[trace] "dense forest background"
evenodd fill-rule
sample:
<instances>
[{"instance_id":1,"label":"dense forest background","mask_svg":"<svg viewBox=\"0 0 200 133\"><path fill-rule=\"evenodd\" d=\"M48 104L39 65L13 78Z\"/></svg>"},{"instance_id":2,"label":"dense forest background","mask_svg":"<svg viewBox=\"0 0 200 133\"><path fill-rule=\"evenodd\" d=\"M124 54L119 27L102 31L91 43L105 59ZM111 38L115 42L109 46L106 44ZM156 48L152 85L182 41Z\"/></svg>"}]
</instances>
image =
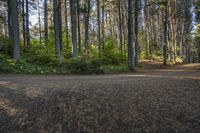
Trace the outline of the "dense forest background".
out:
<instances>
[{"instance_id":1,"label":"dense forest background","mask_svg":"<svg viewBox=\"0 0 200 133\"><path fill-rule=\"evenodd\" d=\"M200 1L196 0L172 0L168 1L164 0L77 0L0 0L0 52L0 71L8 72L27 73L66 73L70 72L79 73L92 73L117 72L136 71L140 65L139 60L148 59L163 61L163 65L182 63L200 63Z\"/></svg>"}]
</instances>

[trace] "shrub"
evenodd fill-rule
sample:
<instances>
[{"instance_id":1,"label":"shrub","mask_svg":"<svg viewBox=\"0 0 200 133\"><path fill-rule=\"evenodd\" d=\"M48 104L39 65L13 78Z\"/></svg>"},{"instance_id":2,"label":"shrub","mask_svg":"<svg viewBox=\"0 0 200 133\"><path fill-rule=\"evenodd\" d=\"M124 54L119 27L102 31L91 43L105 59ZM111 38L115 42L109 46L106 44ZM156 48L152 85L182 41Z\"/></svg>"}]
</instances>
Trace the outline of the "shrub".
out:
<instances>
[{"instance_id":1,"label":"shrub","mask_svg":"<svg viewBox=\"0 0 200 133\"><path fill-rule=\"evenodd\" d=\"M89 73L94 74L100 74L104 73L104 71L102 67L102 61L99 59L96 59L92 60L89 64L88 69Z\"/></svg>"},{"instance_id":2,"label":"shrub","mask_svg":"<svg viewBox=\"0 0 200 133\"><path fill-rule=\"evenodd\" d=\"M45 46L46 45L39 45L37 46L32 46L30 49L25 55L27 62L36 64L45 65L49 65L47 64L52 63L56 62L56 57L54 48Z\"/></svg>"},{"instance_id":3,"label":"shrub","mask_svg":"<svg viewBox=\"0 0 200 133\"><path fill-rule=\"evenodd\" d=\"M120 53L117 49L116 47L117 41L112 38L107 38L105 45L105 46L102 58L102 63L106 65L111 64L115 65L119 65L121 62L122 58Z\"/></svg>"},{"instance_id":4,"label":"shrub","mask_svg":"<svg viewBox=\"0 0 200 133\"><path fill-rule=\"evenodd\" d=\"M68 70L69 68L71 72L76 73L86 73L88 69L87 65L88 65L84 59L79 57L71 59L68 63L69 63L68 66Z\"/></svg>"}]
</instances>

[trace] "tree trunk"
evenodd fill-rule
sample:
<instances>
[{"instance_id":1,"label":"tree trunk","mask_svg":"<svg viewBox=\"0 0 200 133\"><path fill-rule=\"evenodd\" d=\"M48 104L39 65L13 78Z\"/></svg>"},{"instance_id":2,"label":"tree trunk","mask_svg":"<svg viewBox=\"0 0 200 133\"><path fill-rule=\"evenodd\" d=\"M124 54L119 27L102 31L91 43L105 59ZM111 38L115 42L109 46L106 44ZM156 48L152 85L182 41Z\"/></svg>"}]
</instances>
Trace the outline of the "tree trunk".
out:
<instances>
[{"instance_id":1,"label":"tree trunk","mask_svg":"<svg viewBox=\"0 0 200 133\"><path fill-rule=\"evenodd\" d=\"M9 25L9 30L10 38L13 49L13 59L18 60L20 59L20 47L19 32L19 27L18 12L18 1L16 0L8 0L8 8L9 20L8 18L9 22L8 21Z\"/></svg>"},{"instance_id":2,"label":"tree trunk","mask_svg":"<svg viewBox=\"0 0 200 133\"><path fill-rule=\"evenodd\" d=\"M40 4L38 0L38 16L39 30L39 41L41 46L42 41L41 38L42 40L42 36L41 23L41 17L40 8Z\"/></svg>"},{"instance_id":3,"label":"tree trunk","mask_svg":"<svg viewBox=\"0 0 200 133\"><path fill-rule=\"evenodd\" d=\"M22 25L23 29L23 45L26 46L26 31L25 18L25 0L22 0L22 23L23 27Z\"/></svg>"},{"instance_id":4,"label":"tree trunk","mask_svg":"<svg viewBox=\"0 0 200 133\"><path fill-rule=\"evenodd\" d=\"M133 70L134 72L135 68L134 54L133 47L133 15L132 17L133 11L133 0L128 0L128 58L129 68L132 72Z\"/></svg>"},{"instance_id":5,"label":"tree trunk","mask_svg":"<svg viewBox=\"0 0 200 133\"><path fill-rule=\"evenodd\" d=\"M87 4L85 8L86 12L85 25L85 40L84 45L87 50L88 44L88 40L89 28L89 24L90 10L90 0L87 0L87 3L85 4Z\"/></svg>"},{"instance_id":6,"label":"tree trunk","mask_svg":"<svg viewBox=\"0 0 200 133\"><path fill-rule=\"evenodd\" d=\"M54 20L54 35L55 41L54 39L55 43L56 54L59 58L61 55L61 50L60 45L61 47L60 42L61 44L60 39L60 31L61 33L59 23L60 23L59 18L59 0L53 0L53 5L54 13L53 11L54 16L53 14Z\"/></svg>"},{"instance_id":7,"label":"tree trunk","mask_svg":"<svg viewBox=\"0 0 200 133\"><path fill-rule=\"evenodd\" d=\"M80 5L79 0L77 0L77 16L78 26L77 24L78 28L78 40L79 54L81 51L81 38L80 25Z\"/></svg>"},{"instance_id":8,"label":"tree trunk","mask_svg":"<svg viewBox=\"0 0 200 133\"><path fill-rule=\"evenodd\" d=\"M167 10L167 2L165 3L164 16L164 41L163 50L163 54L164 60L163 61L163 65L167 65L167 31L168 33L167 26L168 15Z\"/></svg>"},{"instance_id":9,"label":"tree trunk","mask_svg":"<svg viewBox=\"0 0 200 133\"><path fill-rule=\"evenodd\" d=\"M76 0L70 0L70 5L71 19L71 23L72 37L73 52L73 57L76 57L78 55L77 48L77 29L76 22L77 24L76 19L76 7L77 9L76 4Z\"/></svg>"},{"instance_id":10,"label":"tree trunk","mask_svg":"<svg viewBox=\"0 0 200 133\"><path fill-rule=\"evenodd\" d=\"M45 45L48 45L48 9L47 0L44 0L44 27L45 41Z\"/></svg>"},{"instance_id":11,"label":"tree trunk","mask_svg":"<svg viewBox=\"0 0 200 133\"><path fill-rule=\"evenodd\" d=\"M99 56L101 56L101 29L100 22L101 24L100 19L100 0L97 0L97 17L98 31L98 36L97 34L98 42L99 52Z\"/></svg>"},{"instance_id":12,"label":"tree trunk","mask_svg":"<svg viewBox=\"0 0 200 133\"><path fill-rule=\"evenodd\" d=\"M67 5L67 0L65 0L65 23L66 33L66 37L67 47L69 47L69 35L68 22L68 18Z\"/></svg>"},{"instance_id":13,"label":"tree trunk","mask_svg":"<svg viewBox=\"0 0 200 133\"><path fill-rule=\"evenodd\" d=\"M121 14L122 16L121 11L121 0L118 0L118 8L119 22L119 34L120 46L120 50L121 58L123 55L123 48L122 35L122 23Z\"/></svg>"},{"instance_id":14,"label":"tree trunk","mask_svg":"<svg viewBox=\"0 0 200 133\"><path fill-rule=\"evenodd\" d=\"M104 52L105 39L105 35L104 26L106 24L104 24L105 10L105 2L106 1L102 0L102 19L101 24L102 22L102 29L101 27L102 31L102 46Z\"/></svg>"},{"instance_id":15,"label":"tree trunk","mask_svg":"<svg viewBox=\"0 0 200 133\"><path fill-rule=\"evenodd\" d=\"M29 4L28 0L26 0L26 41L28 49L29 49L31 44L30 41L30 35L29 22Z\"/></svg>"},{"instance_id":16,"label":"tree trunk","mask_svg":"<svg viewBox=\"0 0 200 133\"><path fill-rule=\"evenodd\" d=\"M135 15L134 13L135 21L135 65L138 65L139 61L139 45L138 30L138 0L135 0Z\"/></svg>"}]
</instances>

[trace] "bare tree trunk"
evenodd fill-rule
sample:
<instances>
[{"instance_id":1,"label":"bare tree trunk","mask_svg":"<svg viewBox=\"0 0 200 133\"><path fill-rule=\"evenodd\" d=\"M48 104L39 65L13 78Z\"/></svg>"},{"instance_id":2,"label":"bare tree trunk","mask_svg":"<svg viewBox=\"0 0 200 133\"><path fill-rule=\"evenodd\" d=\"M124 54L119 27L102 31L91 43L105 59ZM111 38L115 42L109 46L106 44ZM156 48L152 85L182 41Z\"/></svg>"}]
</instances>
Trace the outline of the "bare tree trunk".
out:
<instances>
[{"instance_id":1,"label":"bare tree trunk","mask_svg":"<svg viewBox=\"0 0 200 133\"><path fill-rule=\"evenodd\" d=\"M132 17L133 11L133 2L132 0L128 0L128 57L129 69L133 71L135 70L135 64L134 57L133 42L133 15Z\"/></svg>"},{"instance_id":2,"label":"bare tree trunk","mask_svg":"<svg viewBox=\"0 0 200 133\"><path fill-rule=\"evenodd\" d=\"M45 41L45 45L48 45L48 9L47 0L44 0L44 27Z\"/></svg>"},{"instance_id":3,"label":"bare tree trunk","mask_svg":"<svg viewBox=\"0 0 200 133\"><path fill-rule=\"evenodd\" d=\"M167 65L167 31L168 33L167 26L168 15L167 10L167 2L165 3L164 16L164 39L163 52L163 58L164 56L163 64L166 65Z\"/></svg>"},{"instance_id":4,"label":"bare tree trunk","mask_svg":"<svg viewBox=\"0 0 200 133\"><path fill-rule=\"evenodd\" d=\"M8 12L9 16L8 14L9 19L7 20L9 20L8 25L9 23L9 31L11 42L13 49L13 59L18 60L20 59L20 47L19 32L19 27L18 12L18 1L16 0L8 0Z\"/></svg>"},{"instance_id":5,"label":"bare tree trunk","mask_svg":"<svg viewBox=\"0 0 200 133\"><path fill-rule=\"evenodd\" d=\"M79 0L77 0L77 16L78 26L77 24L78 28L78 42L79 50L79 54L81 51L81 38L80 25L80 9Z\"/></svg>"},{"instance_id":6,"label":"bare tree trunk","mask_svg":"<svg viewBox=\"0 0 200 133\"><path fill-rule=\"evenodd\" d=\"M104 24L105 10L105 2L106 1L102 0L102 19L101 24L102 22L102 29L101 27L102 31L102 46L104 52L105 38L105 33L104 29L105 23Z\"/></svg>"},{"instance_id":7,"label":"bare tree trunk","mask_svg":"<svg viewBox=\"0 0 200 133\"><path fill-rule=\"evenodd\" d=\"M100 22L101 24L100 19L100 0L97 0L97 17L98 31L98 36L97 34L98 42L99 52L99 56L101 56L101 29Z\"/></svg>"},{"instance_id":8,"label":"bare tree trunk","mask_svg":"<svg viewBox=\"0 0 200 133\"><path fill-rule=\"evenodd\" d=\"M139 45L138 30L138 0L135 0L135 15L134 13L135 21L135 65L138 65L139 63Z\"/></svg>"},{"instance_id":9,"label":"bare tree trunk","mask_svg":"<svg viewBox=\"0 0 200 133\"><path fill-rule=\"evenodd\" d=\"M118 8L119 22L119 36L120 44L120 48L121 58L123 55L123 45L122 42L123 44L122 39L122 23L121 14L122 16L121 11L121 0L118 0Z\"/></svg>"},{"instance_id":10,"label":"bare tree trunk","mask_svg":"<svg viewBox=\"0 0 200 133\"><path fill-rule=\"evenodd\" d=\"M40 7L39 0L38 3L38 16L39 30L39 38L40 46L42 42L41 38L42 39L41 31L42 33L41 26L41 18Z\"/></svg>"},{"instance_id":11,"label":"bare tree trunk","mask_svg":"<svg viewBox=\"0 0 200 133\"><path fill-rule=\"evenodd\" d=\"M70 5L71 19L71 23L72 37L73 52L73 57L76 57L78 55L77 48L77 29L76 22L77 24L76 19L76 8L77 8L76 4L76 0L70 0Z\"/></svg>"},{"instance_id":12,"label":"bare tree trunk","mask_svg":"<svg viewBox=\"0 0 200 133\"><path fill-rule=\"evenodd\" d=\"M65 4L64 2L65 6L65 23L66 33L66 37L67 47L69 47L69 35L68 22L68 18L67 5L67 0L65 0Z\"/></svg>"},{"instance_id":13,"label":"bare tree trunk","mask_svg":"<svg viewBox=\"0 0 200 133\"><path fill-rule=\"evenodd\" d=\"M60 42L61 44L60 39L60 31L61 33L59 23L60 23L59 18L59 0L53 0L53 5L54 13L53 11L54 16L53 14L54 20L54 30L55 44L56 54L59 58L61 55L61 50L60 45L61 47Z\"/></svg>"},{"instance_id":14,"label":"bare tree trunk","mask_svg":"<svg viewBox=\"0 0 200 133\"><path fill-rule=\"evenodd\" d=\"M26 0L26 40L27 46L29 49L31 44L30 43L30 35L29 22L29 4L28 0Z\"/></svg>"},{"instance_id":15,"label":"bare tree trunk","mask_svg":"<svg viewBox=\"0 0 200 133\"><path fill-rule=\"evenodd\" d=\"M23 29L23 45L26 46L26 31L25 18L25 2L26 1L22 0L22 23L23 27L22 25Z\"/></svg>"},{"instance_id":16,"label":"bare tree trunk","mask_svg":"<svg viewBox=\"0 0 200 133\"><path fill-rule=\"evenodd\" d=\"M88 39L89 29L89 25L90 11L90 0L87 0L87 2L85 6L86 6L85 9L86 9L86 13L85 24L85 40L84 45L87 50L88 44Z\"/></svg>"}]
</instances>

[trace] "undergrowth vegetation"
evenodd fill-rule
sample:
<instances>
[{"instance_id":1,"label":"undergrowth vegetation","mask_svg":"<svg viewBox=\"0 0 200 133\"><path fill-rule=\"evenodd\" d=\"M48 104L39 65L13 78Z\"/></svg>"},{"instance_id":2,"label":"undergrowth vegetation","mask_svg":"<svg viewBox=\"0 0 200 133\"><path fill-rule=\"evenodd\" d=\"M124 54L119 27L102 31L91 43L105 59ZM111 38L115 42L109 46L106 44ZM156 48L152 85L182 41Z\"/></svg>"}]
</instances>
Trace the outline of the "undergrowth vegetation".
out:
<instances>
[{"instance_id":1,"label":"undergrowth vegetation","mask_svg":"<svg viewBox=\"0 0 200 133\"><path fill-rule=\"evenodd\" d=\"M79 53L79 56L75 58L72 57L71 51L71 47L64 47L63 50L62 56L58 58L55 53L53 41L48 41L50 42L48 46L44 45L43 42L40 46L37 42L32 42L32 46L28 50L23 46L21 46L21 58L18 62L12 59L12 48L6 39L0 41L3 42L3 49L0 53L0 72L9 73L13 73L36 74L94 74L115 73L128 72L129 70L126 64L127 60L126 55L122 57L120 53L116 48L116 42L114 39L108 38L105 44L104 52L99 57L99 52L96 45L90 45L87 50L84 50Z\"/></svg>"}]
</instances>

